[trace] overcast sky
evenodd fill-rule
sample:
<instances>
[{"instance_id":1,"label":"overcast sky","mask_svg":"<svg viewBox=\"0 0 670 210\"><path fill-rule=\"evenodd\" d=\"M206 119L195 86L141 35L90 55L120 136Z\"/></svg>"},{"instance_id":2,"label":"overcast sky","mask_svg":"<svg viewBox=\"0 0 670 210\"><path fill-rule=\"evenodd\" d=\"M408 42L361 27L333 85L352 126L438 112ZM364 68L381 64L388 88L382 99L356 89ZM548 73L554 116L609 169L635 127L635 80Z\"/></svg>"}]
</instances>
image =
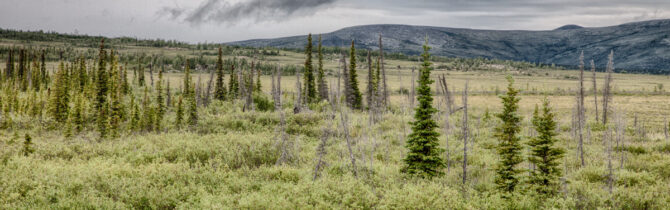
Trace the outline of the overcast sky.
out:
<instances>
[{"instance_id":1,"label":"overcast sky","mask_svg":"<svg viewBox=\"0 0 670 210\"><path fill-rule=\"evenodd\" d=\"M349 26L369 24L403 24L485 29L549 30L568 24L576 24L588 27L606 26L635 21L670 18L670 0L0 0L0 28L53 31L94 35L173 39L191 42L224 42L260 38L271 38L312 33L325 33Z\"/></svg>"}]
</instances>

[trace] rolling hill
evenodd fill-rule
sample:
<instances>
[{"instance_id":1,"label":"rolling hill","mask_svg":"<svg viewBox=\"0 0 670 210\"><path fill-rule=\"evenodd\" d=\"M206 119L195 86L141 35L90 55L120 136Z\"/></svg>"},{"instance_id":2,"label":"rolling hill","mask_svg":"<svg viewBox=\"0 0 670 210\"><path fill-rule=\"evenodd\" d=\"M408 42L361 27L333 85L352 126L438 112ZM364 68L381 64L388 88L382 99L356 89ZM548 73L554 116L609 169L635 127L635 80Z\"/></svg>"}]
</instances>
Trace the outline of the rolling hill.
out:
<instances>
[{"instance_id":1,"label":"rolling hill","mask_svg":"<svg viewBox=\"0 0 670 210\"><path fill-rule=\"evenodd\" d=\"M378 49L378 36L382 33L385 51L419 55L425 36L429 37L429 44L432 48L431 52L436 55L467 58L480 57L496 59L513 60L568 66L577 66L579 51L583 50L587 61L592 58L599 69L606 66L608 53L614 49L616 71L643 72L661 74L668 74L670 70L670 19L628 23L616 26L600 27L583 27L575 25L567 25L554 30L536 31L514 30L484 30L440 27L384 24L348 27L329 33L322 34L324 46L345 46L353 39L358 48ZM259 47L304 48L306 36L293 36L281 38L248 40L226 43L232 45Z\"/></svg>"}]
</instances>

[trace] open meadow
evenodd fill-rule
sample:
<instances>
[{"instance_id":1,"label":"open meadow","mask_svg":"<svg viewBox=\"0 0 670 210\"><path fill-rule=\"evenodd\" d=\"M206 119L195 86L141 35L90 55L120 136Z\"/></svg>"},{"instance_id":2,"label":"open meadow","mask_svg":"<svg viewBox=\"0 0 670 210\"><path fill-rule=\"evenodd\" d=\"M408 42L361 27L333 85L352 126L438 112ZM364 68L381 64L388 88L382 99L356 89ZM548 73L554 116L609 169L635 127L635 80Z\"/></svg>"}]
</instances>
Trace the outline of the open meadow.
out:
<instances>
[{"instance_id":1,"label":"open meadow","mask_svg":"<svg viewBox=\"0 0 670 210\"><path fill-rule=\"evenodd\" d=\"M670 204L670 143L667 118L670 114L670 78L666 75L613 73L607 124L602 122L604 88L607 73L598 68L595 95L591 72L587 70L584 77L585 93L581 151L576 124L580 71L537 65L520 68L513 62L472 59L455 60L440 58L433 62L430 78L435 81L443 75L452 98L447 98L437 82L430 84L434 107L438 111L430 117L437 123L438 140L444 167L438 169L443 175L426 179L402 173L408 151L406 147L418 103L412 96L422 63L417 58L384 60L389 98L387 106L380 110L350 109L345 104L340 53L325 53L323 65L330 99L302 104L296 73L285 72L281 77L281 104L276 99L274 69L303 68L306 54L289 50L276 50L276 54L261 55L256 48L225 48L222 83L229 89L233 77L240 85L249 79L256 86L260 80L260 89L247 94L253 106L248 108L246 95L233 96L230 88L225 100L214 99L217 80L217 44L205 49L114 44L104 47L107 57L100 60L100 49L63 42L2 40L1 60L7 59L7 49L28 49L31 72L39 72L39 51L54 47L44 63L48 80L23 84L12 76L2 76L0 95L0 209L502 209L666 209ZM558 191L554 196L539 198L527 180L536 167L527 158L530 152L529 140L537 136L532 123L534 109L548 99L555 115L556 146L566 151L558 161L562 175L558 178ZM508 75L514 80L513 88L520 90L518 108L522 162L517 165L520 181L515 194L506 198L499 192L495 181L499 142L494 133L502 121L496 115L504 110L501 97L507 93ZM369 73L365 56L358 56L358 86L365 100ZM259 78L250 71L252 61L271 65ZM467 82L467 123L463 123L463 91ZM108 78L110 90L99 97L101 78ZM227 64L238 66L241 77L232 74ZM64 66L59 67L58 51L65 51ZM185 83L185 68L191 68L190 82ZM447 100L452 100L454 111L448 114ZM101 112L110 117L100 123ZM79 54L86 58L81 66ZM467 145L467 162L463 153ZM469 135L464 140L464 127ZM98 100L107 101L98 107ZM115 58L108 57L113 49ZM466 68L466 63L477 63ZM192 123L193 112L197 121ZM468 176L463 178L464 167Z\"/></svg>"}]
</instances>

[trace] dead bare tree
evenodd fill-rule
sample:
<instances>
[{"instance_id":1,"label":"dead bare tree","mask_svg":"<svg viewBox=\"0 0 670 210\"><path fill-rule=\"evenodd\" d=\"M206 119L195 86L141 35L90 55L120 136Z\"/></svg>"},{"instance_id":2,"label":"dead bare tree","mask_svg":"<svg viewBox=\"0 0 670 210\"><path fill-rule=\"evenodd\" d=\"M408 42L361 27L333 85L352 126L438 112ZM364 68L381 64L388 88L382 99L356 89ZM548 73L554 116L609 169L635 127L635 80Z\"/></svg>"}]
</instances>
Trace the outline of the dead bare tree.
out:
<instances>
[{"instance_id":1,"label":"dead bare tree","mask_svg":"<svg viewBox=\"0 0 670 210\"><path fill-rule=\"evenodd\" d=\"M298 97L294 102L294 114L300 113L302 108L302 95L301 91L302 89L300 81L300 73L296 72L296 83L297 97Z\"/></svg>"},{"instance_id":2,"label":"dead bare tree","mask_svg":"<svg viewBox=\"0 0 670 210\"><path fill-rule=\"evenodd\" d=\"M154 84L153 73L153 68L154 58L153 55L150 59L150 65L149 67L150 71L149 70L150 76L150 83L153 88Z\"/></svg>"},{"instance_id":3,"label":"dead bare tree","mask_svg":"<svg viewBox=\"0 0 670 210\"><path fill-rule=\"evenodd\" d=\"M243 111L249 110L253 111L254 110L253 103L253 97L252 99L254 85L253 85L255 62L252 61L251 66L251 68L249 72L249 78L247 83L244 84L248 87L245 87L245 96L246 100L245 104L243 108Z\"/></svg>"},{"instance_id":4,"label":"dead bare tree","mask_svg":"<svg viewBox=\"0 0 670 210\"><path fill-rule=\"evenodd\" d=\"M242 66L239 67L241 68L233 69L237 73L238 91L237 98L241 98L245 96L245 94L244 96L246 86L245 84L245 80L242 74Z\"/></svg>"},{"instance_id":5,"label":"dead bare tree","mask_svg":"<svg viewBox=\"0 0 670 210\"><path fill-rule=\"evenodd\" d=\"M605 133L603 138L607 143L607 149L608 173L607 177L608 189L610 196L612 193L614 179L612 163L612 129L610 126Z\"/></svg>"},{"instance_id":6,"label":"dead bare tree","mask_svg":"<svg viewBox=\"0 0 670 210\"><path fill-rule=\"evenodd\" d=\"M282 104L281 97L282 93L281 88L281 68L276 68L275 72L277 81L274 84L277 86L272 88L275 90L274 94L275 102L274 100L275 110L279 111L280 119L280 124L278 129L280 140L279 149L280 147L281 153L280 158L276 161L276 165L283 164L289 156L288 152L287 139L285 128L286 122L284 113L282 109Z\"/></svg>"},{"instance_id":7,"label":"dead bare tree","mask_svg":"<svg viewBox=\"0 0 670 210\"><path fill-rule=\"evenodd\" d=\"M450 117L451 113L450 98L451 96L448 89L445 87L447 87L444 75L442 75L442 77L438 80L441 85L442 91L444 95L445 100L447 101L446 106L447 104L447 109L445 112L444 124L445 134L444 132L445 137L446 159L447 167L447 171L450 172L450 168L451 164L450 155L449 136L451 131Z\"/></svg>"},{"instance_id":8,"label":"dead bare tree","mask_svg":"<svg viewBox=\"0 0 670 210\"><path fill-rule=\"evenodd\" d=\"M334 113L331 112L328 116L329 120L328 121L328 126L322 129L322 133L321 140L317 148L317 156L318 156L316 165L314 169L313 181L314 179L315 181L318 177L322 168L323 168L326 163L323 159L323 157L326 153L327 151L326 150L327 142L330 137L332 132L330 129L332 126L334 119L335 118Z\"/></svg>"},{"instance_id":9,"label":"dead bare tree","mask_svg":"<svg viewBox=\"0 0 670 210\"><path fill-rule=\"evenodd\" d=\"M205 101L204 105L207 106L208 106L211 100L211 94L212 82L214 78L214 71L210 70L210 77L207 86L205 96Z\"/></svg>"},{"instance_id":10,"label":"dead bare tree","mask_svg":"<svg viewBox=\"0 0 670 210\"><path fill-rule=\"evenodd\" d=\"M375 76L374 75L374 71L372 67L372 63L371 52L369 49L367 52L368 77L367 80L366 98L366 102L369 110L370 110L374 109L375 97L374 82L373 84Z\"/></svg>"},{"instance_id":11,"label":"dead bare tree","mask_svg":"<svg viewBox=\"0 0 670 210\"><path fill-rule=\"evenodd\" d=\"M585 121L584 96L585 98L584 87L584 58L583 51L582 51L579 58L580 77L579 78L579 96L577 108L577 112L578 118L577 127L579 142L579 150L580 154L581 166L584 167L585 165L584 157L583 142L583 129Z\"/></svg>"},{"instance_id":12,"label":"dead bare tree","mask_svg":"<svg viewBox=\"0 0 670 210\"><path fill-rule=\"evenodd\" d=\"M342 52L342 56L343 74L342 73L344 84L344 94L345 100L349 105L349 102L353 100L352 97L352 91L353 93L352 87L350 84L350 78L346 61L346 54L344 50Z\"/></svg>"},{"instance_id":13,"label":"dead bare tree","mask_svg":"<svg viewBox=\"0 0 670 210\"><path fill-rule=\"evenodd\" d=\"M594 60L592 60L590 61L591 67L592 76L593 90L594 97L595 113L594 111L595 117L595 121L598 122L599 122L599 118L598 101L597 93L596 74L596 69L595 65Z\"/></svg>"},{"instance_id":14,"label":"dead bare tree","mask_svg":"<svg viewBox=\"0 0 670 210\"><path fill-rule=\"evenodd\" d=\"M415 69L416 68L412 67L411 74L411 91L409 96L408 99L409 105L410 103L410 108L414 108L415 92L415 82L416 84L415 77Z\"/></svg>"},{"instance_id":15,"label":"dead bare tree","mask_svg":"<svg viewBox=\"0 0 670 210\"><path fill-rule=\"evenodd\" d=\"M608 106L611 100L611 91L612 73L614 69L613 58L614 54L613 55L613 49L608 56L608 62L606 72L607 70L607 75L605 79L605 83L603 91L603 112L602 119L603 124L606 124L609 110L609 106Z\"/></svg>"},{"instance_id":16,"label":"dead bare tree","mask_svg":"<svg viewBox=\"0 0 670 210\"><path fill-rule=\"evenodd\" d=\"M468 104L467 100L468 92L468 81L466 81L465 86L463 93L463 126L462 124L463 140L464 141L463 148L464 155L463 162L463 171L462 184L465 185L467 177L467 155L468 133L468 129L469 131L468 124Z\"/></svg>"},{"instance_id":17,"label":"dead bare tree","mask_svg":"<svg viewBox=\"0 0 670 210\"><path fill-rule=\"evenodd\" d=\"M379 38L379 47L380 61L381 69L383 84L383 105L385 109L388 105L389 101L388 102L389 94L387 88L387 83L386 74L384 66L384 57L382 41L382 36L380 33Z\"/></svg>"},{"instance_id":18,"label":"dead bare tree","mask_svg":"<svg viewBox=\"0 0 670 210\"><path fill-rule=\"evenodd\" d=\"M345 137L350 159L351 160L352 170L354 177L357 177L356 160L353 151L352 146L352 142L351 137L349 131L349 114L344 112L348 112L347 111L340 108L340 112L341 124L343 132L343 134Z\"/></svg>"}]
</instances>

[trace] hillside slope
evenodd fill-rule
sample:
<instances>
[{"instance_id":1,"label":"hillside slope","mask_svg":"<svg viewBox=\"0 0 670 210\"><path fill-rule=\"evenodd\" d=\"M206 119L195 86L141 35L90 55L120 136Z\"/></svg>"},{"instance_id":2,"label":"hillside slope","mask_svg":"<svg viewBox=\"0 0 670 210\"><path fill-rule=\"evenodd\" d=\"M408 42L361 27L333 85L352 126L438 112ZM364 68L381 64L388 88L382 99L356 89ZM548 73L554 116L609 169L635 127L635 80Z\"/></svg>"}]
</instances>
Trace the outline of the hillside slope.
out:
<instances>
[{"instance_id":1,"label":"hillside slope","mask_svg":"<svg viewBox=\"0 0 670 210\"><path fill-rule=\"evenodd\" d=\"M574 25L570 25L547 31L497 30L483 30L422 26L400 25L368 25L349 27L329 33L323 34L323 45L328 46L344 46L353 39L359 48L378 49L378 35L383 33L384 49L389 52L398 52L410 54L419 54L425 36L429 36L429 44L432 48L432 53L437 55L457 57L480 57L524 61L571 66L576 66L580 49L584 51L586 59L594 59L598 68L604 68L607 62L607 56L610 50L615 50L615 67L619 70L624 69L628 71L659 73L670 73L670 19L629 23L615 26L586 28ZM305 44L306 36L295 36L282 38L249 40L227 43L233 45L260 47L268 46L283 48L302 48Z\"/></svg>"}]
</instances>

